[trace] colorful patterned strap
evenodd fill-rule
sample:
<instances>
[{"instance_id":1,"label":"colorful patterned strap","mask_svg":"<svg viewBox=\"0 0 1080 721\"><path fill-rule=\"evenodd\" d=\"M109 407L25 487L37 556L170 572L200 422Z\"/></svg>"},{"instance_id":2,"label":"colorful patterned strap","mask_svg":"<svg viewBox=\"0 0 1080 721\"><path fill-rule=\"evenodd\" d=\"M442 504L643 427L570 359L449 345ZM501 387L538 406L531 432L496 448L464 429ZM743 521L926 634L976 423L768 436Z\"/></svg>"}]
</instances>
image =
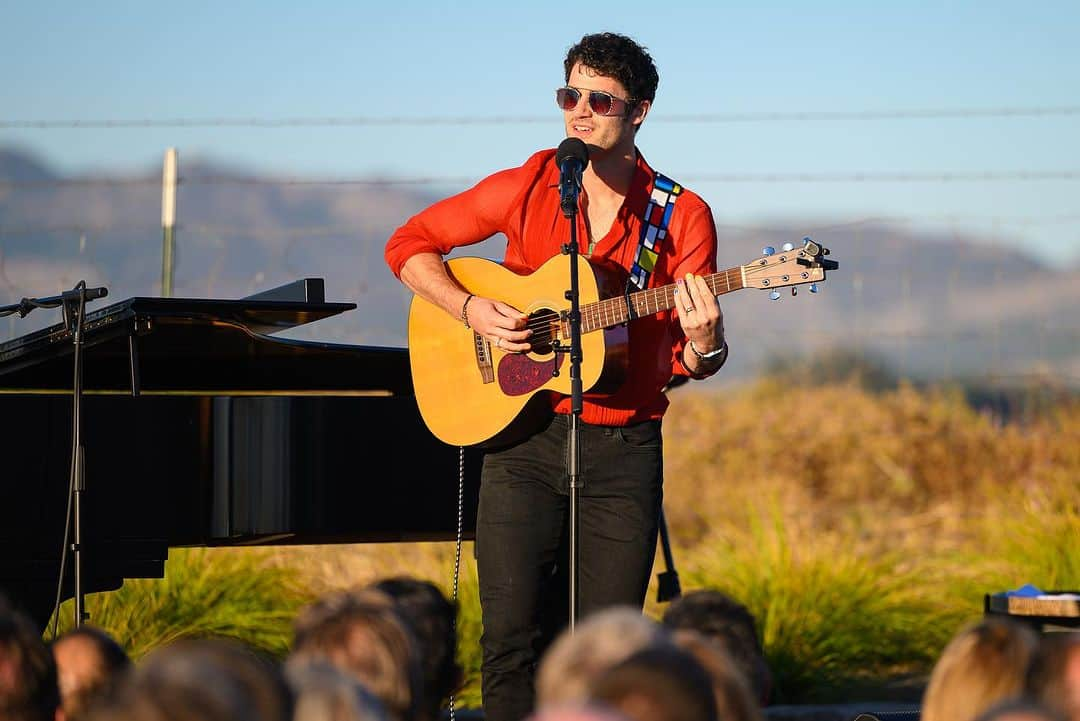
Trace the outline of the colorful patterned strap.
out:
<instances>
[{"instance_id":1,"label":"colorful patterned strap","mask_svg":"<svg viewBox=\"0 0 1080 721\"><path fill-rule=\"evenodd\" d=\"M641 234L635 261L631 269L628 281L628 292L634 288L641 290L646 288L651 274L661 251L677 198L683 190L679 184L660 173L656 173L652 193L644 214Z\"/></svg>"}]
</instances>

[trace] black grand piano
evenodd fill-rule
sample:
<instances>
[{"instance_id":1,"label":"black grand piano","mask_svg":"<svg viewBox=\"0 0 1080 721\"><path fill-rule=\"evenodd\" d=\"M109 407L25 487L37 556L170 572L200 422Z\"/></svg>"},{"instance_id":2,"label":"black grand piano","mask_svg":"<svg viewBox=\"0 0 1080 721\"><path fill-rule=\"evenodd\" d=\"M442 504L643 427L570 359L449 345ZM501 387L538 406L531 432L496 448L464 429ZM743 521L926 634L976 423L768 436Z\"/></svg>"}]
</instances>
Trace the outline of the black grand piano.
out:
<instances>
[{"instance_id":1,"label":"black grand piano","mask_svg":"<svg viewBox=\"0 0 1080 721\"><path fill-rule=\"evenodd\" d=\"M84 337L84 393L81 411L86 489L82 497L82 585L85 593L118 588L126 577L162 577L169 547L433 540L452 540L457 532L458 450L439 442L424 428L413 394L406 349L342 345L272 337L272 333L356 308L354 303L326 303L321 279L308 279L238 301L136 297L87 313ZM73 337L64 323L0 344L0 589L44 625L54 604L63 542L71 460ZM473 532L480 463L478 452L468 451L465 463L465 533ZM73 594L69 559L64 596Z\"/></svg>"}]
</instances>

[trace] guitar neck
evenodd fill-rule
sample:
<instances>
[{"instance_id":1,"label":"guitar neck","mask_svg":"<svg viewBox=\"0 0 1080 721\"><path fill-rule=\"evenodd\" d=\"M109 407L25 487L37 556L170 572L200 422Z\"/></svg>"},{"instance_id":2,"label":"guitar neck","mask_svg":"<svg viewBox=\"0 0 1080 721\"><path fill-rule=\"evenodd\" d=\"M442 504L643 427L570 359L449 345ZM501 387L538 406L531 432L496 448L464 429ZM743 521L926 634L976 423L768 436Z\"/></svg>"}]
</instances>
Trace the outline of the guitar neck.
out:
<instances>
[{"instance_id":1,"label":"guitar neck","mask_svg":"<svg viewBox=\"0 0 1080 721\"><path fill-rule=\"evenodd\" d=\"M652 315L675 307L675 283L666 286L638 291L632 293L587 304L581 307L581 332L586 333L624 323L635 318ZM736 267L703 277L714 296L718 296L744 288L742 268Z\"/></svg>"}]
</instances>

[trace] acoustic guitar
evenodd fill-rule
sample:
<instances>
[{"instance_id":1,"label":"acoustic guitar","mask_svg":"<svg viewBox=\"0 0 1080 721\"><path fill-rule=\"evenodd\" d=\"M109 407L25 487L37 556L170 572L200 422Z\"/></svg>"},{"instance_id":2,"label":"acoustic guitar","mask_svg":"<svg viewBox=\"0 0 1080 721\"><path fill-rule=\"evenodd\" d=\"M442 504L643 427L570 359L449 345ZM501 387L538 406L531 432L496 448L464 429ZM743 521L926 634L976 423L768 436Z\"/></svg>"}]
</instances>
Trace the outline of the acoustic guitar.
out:
<instances>
[{"instance_id":1,"label":"acoustic guitar","mask_svg":"<svg viewBox=\"0 0 1080 721\"><path fill-rule=\"evenodd\" d=\"M493 261L465 256L445 262L449 275L467 291L478 296L498 299L526 313L532 348L528 353L508 353L422 297L414 296L409 315L409 355L416 399L425 423L436 437L452 446L499 445L525 433L539 422L539 416L551 413L550 393L570 395L569 350L570 328L567 294L569 262L557 255L529 275L519 275ZM579 296L582 349L581 379L583 389L591 394L612 393L624 379L627 360L627 322L673 308L675 284L626 293L625 271L614 272L578 256ZM823 257L830 252L807 237L803 246L768 254L747 264L704 276L711 291L717 296L745 288L768 290L778 298L776 288L818 283L839 264Z\"/></svg>"}]
</instances>

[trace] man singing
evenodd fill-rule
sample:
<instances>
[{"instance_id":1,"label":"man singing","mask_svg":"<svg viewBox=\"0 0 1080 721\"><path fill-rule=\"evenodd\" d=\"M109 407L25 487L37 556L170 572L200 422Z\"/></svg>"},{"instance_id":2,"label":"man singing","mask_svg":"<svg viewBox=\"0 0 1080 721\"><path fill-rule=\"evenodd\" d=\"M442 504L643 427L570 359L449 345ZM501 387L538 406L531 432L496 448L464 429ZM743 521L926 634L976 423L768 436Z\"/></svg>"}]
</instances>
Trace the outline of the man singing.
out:
<instances>
[{"instance_id":1,"label":"man singing","mask_svg":"<svg viewBox=\"0 0 1080 721\"><path fill-rule=\"evenodd\" d=\"M727 354L721 309L702 276L716 272L716 230L710 209L700 197L649 167L634 141L654 102L659 74L645 49L626 36L602 33L584 36L564 58L565 84L555 92L567 136L585 142L590 159L581 179L577 234L580 252L594 265L619 266L626 274L629 291L675 284L676 309L639 317L629 324L629 361L625 383L611 395L586 395L580 422L581 480L578 543L578 614L614 605L643 605L654 555L662 493L661 419L668 405L663 389L673 376L708 377L724 364ZM475 541L483 622L483 704L488 721L518 721L533 709L533 672L540 654L567 619L569 489L567 459L570 397L552 396L552 420L523 441L485 454ZM480 242L501 231L508 238L504 264L520 274L530 273L558 253L570 234L560 208L559 172L553 148L535 153L522 166L495 173L463 193L439 202L410 219L388 241L385 257L392 271L415 293L438 306L506 353L528 353L531 333L524 313L497 298L472 295L449 277L442 258L454 248Z\"/></svg>"}]
</instances>

